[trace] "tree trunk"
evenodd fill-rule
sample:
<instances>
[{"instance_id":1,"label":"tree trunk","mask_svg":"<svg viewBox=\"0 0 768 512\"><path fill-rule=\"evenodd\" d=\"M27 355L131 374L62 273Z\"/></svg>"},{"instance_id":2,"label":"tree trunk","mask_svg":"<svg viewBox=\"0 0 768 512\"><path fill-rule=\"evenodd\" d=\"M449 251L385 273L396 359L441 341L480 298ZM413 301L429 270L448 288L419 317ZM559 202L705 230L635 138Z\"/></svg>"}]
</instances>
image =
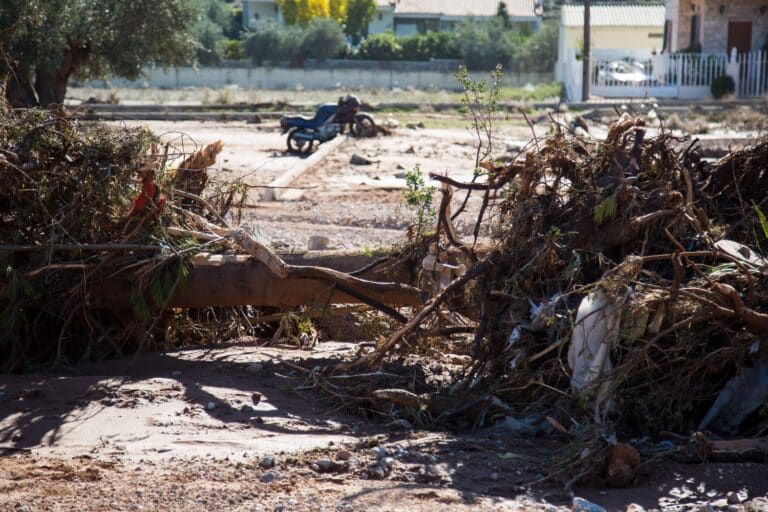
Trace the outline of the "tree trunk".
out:
<instances>
[{"instance_id":1,"label":"tree trunk","mask_svg":"<svg viewBox=\"0 0 768 512\"><path fill-rule=\"evenodd\" d=\"M87 61L89 53L88 46L82 47L70 46L62 60L56 68L45 68L38 66L35 70L35 89L37 92L40 106L47 107L56 104L61 104L64 102L69 79L74 72Z\"/></svg>"},{"instance_id":2,"label":"tree trunk","mask_svg":"<svg viewBox=\"0 0 768 512\"><path fill-rule=\"evenodd\" d=\"M11 107L16 108L29 108L37 105L38 101L30 79L31 75L29 68L24 65L14 67L8 77L6 84L6 98Z\"/></svg>"},{"instance_id":3,"label":"tree trunk","mask_svg":"<svg viewBox=\"0 0 768 512\"><path fill-rule=\"evenodd\" d=\"M70 74L69 70L61 67L52 71L42 69L38 67L35 74L35 89L37 92L40 106L47 107L56 104L63 104Z\"/></svg>"}]
</instances>

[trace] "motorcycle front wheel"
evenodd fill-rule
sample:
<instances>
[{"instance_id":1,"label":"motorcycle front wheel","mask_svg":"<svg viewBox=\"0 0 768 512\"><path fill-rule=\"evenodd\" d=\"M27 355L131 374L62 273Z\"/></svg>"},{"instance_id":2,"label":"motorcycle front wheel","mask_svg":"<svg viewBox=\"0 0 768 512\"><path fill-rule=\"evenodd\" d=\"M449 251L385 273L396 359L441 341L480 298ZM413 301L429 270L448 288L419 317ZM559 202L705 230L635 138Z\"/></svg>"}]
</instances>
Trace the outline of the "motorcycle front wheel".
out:
<instances>
[{"instance_id":1,"label":"motorcycle front wheel","mask_svg":"<svg viewBox=\"0 0 768 512\"><path fill-rule=\"evenodd\" d=\"M310 152L312 148L313 142L312 140L308 140L298 136L302 129L294 129L288 134L287 143L288 151L297 154L306 154Z\"/></svg>"},{"instance_id":2,"label":"motorcycle front wheel","mask_svg":"<svg viewBox=\"0 0 768 512\"><path fill-rule=\"evenodd\" d=\"M357 114L354 120L350 125L350 130L353 136L358 137L373 137L377 134L377 129L374 121L372 117L366 114Z\"/></svg>"}]
</instances>

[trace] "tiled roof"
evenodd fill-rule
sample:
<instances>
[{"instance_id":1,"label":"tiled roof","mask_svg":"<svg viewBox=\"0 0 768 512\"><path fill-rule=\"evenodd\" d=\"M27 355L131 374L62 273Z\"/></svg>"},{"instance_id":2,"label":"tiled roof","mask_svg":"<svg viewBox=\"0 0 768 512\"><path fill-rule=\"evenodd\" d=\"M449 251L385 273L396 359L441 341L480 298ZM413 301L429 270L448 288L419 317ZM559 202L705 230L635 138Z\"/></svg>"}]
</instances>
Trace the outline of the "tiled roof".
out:
<instances>
[{"instance_id":1,"label":"tiled roof","mask_svg":"<svg viewBox=\"0 0 768 512\"><path fill-rule=\"evenodd\" d=\"M496 15L500 1L496 0L396 0L395 14L408 15L414 15L423 14L431 16L462 17L466 16L479 17L488 17ZM510 17L531 17L536 15L534 11L534 0L504 0Z\"/></svg>"},{"instance_id":2,"label":"tiled roof","mask_svg":"<svg viewBox=\"0 0 768 512\"><path fill-rule=\"evenodd\" d=\"M665 20L665 7L661 5L617 4L604 4L600 5L592 5L590 9L590 26L624 26L663 27ZM583 26L584 9L582 5L563 5L561 9L561 24L569 27Z\"/></svg>"}]
</instances>

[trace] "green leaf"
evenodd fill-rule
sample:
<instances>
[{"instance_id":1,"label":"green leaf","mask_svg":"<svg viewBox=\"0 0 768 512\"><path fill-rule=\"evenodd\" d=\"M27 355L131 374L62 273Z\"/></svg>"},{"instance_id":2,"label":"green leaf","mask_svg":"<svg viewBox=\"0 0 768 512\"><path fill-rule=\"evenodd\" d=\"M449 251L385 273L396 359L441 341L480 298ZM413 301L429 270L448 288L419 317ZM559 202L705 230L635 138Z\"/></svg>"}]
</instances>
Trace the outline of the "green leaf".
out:
<instances>
[{"instance_id":1,"label":"green leaf","mask_svg":"<svg viewBox=\"0 0 768 512\"><path fill-rule=\"evenodd\" d=\"M765 215L760 209L757 204L753 203L753 207L758 217L764 236L768 239L768 220Z\"/></svg>"},{"instance_id":2,"label":"green leaf","mask_svg":"<svg viewBox=\"0 0 768 512\"><path fill-rule=\"evenodd\" d=\"M600 225L611 219L616 215L617 207L617 193L614 193L596 205L593 211L593 218L596 224Z\"/></svg>"}]
</instances>

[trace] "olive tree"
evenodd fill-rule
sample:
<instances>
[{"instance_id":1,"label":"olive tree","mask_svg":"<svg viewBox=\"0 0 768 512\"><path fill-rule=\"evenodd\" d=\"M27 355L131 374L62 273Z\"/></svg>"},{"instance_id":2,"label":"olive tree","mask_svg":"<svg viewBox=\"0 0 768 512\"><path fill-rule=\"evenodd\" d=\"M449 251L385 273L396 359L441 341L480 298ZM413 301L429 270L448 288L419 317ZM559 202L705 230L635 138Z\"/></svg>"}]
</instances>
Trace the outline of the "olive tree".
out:
<instances>
[{"instance_id":1,"label":"olive tree","mask_svg":"<svg viewBox=\"0 0 768 512\"><path fill-rule=\"evenodd\" d=\"M197 46L193 35L201 15L200 3L188 0L39 0L1 0L0 9L0 74L7 75L6 96L13 106L49 105L63 102L70 77L82 80L116 76L132 79L138 78L144 65L154 63L171 66L187 63L194 57Z\"/></svg>"}]
</instances>

